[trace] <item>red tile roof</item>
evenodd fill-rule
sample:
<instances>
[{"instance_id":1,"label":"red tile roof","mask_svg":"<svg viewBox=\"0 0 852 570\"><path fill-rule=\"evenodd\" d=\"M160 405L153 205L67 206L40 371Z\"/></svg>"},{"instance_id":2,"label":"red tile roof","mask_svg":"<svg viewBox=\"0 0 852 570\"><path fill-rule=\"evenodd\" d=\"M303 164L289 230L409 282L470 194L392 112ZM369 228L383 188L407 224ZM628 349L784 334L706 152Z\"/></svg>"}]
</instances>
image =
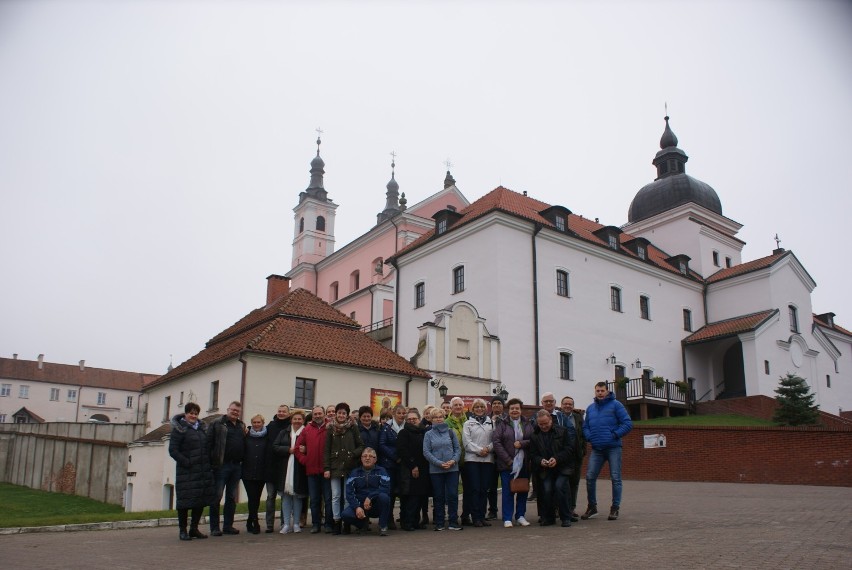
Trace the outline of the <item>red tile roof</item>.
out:
<instances>
[{"instance_id":1,"label":"red tile roof","mask_svg":"<svg viewBox=\"0 0 852 570\"><path fill-rule=\"evenodd\" d=\"M814 323L823 328L834 330L843 334L850 336L852 336L852 332L836 324L836 322L831 326L826 322L824 320L820 319L818 315L813 314L813 319Z\"/></svg>"},{"instance_id":2,"label":"red tile roof","mask_svg":"<svg viewBox=\"0 0 852 570\"><path fill-rule=\"evenodd\" d=\"M411 376L430 378L429 374L413 366L410 362L360 331L358 323L338 311L305 289L295 289L265 307L254 311L209 341L206 348L148 386L157 385L237 356L244 352L271 354L284 357L311 360Z\"/></svg>"},{"instance_id":3,"label":"red tile roof","mask_svg":"<svg viewBox=\"0 0 852 570\"><path fill-rule=\"evenodd\" d=\"M722 269L708 277L707 282L712 283L736 276L755 271L769 267L786 256L793 252L788 251L774 253L768 256L730 267Z\"/></svg>"},{"instance_id":4,"label":"red tile roof","mask_svg":"<svg viewBox=\"0 0 852 570\"><path fill-rule=\"evenodd\" d=\"M778 313L777 309L773 310L768 310L732 318L708 324L683 340L683 344L692 344L734 336L741 333L755 330L772 316Z\"/></svg>"},{"instance_id":5,"label":"red tile roof","mask_svg":"<svg viewBox=\"0 0 852 570\"><path fill-rule=\"evenodd\" d=\"M551 207L551 205L500 186L474 202L459 212L461 218L449 227L448 232L493 212L502 212L525 219L551 229L556 229L553 223L538 213ZM569 214L566 227L575 237L610 250L607 242L594 234L595 230L602 229L604 225L575 214ZM680 270L665 261L670 255L651 244L646 250L649 262L669 272L680 274ZM433 228L393 256L389 260L395 259L436 238ZM622 245L631 240L635 237L623 232L619 238L619 252L638 259L635 253ZM698 274L690 270L690 277L697 279L701 278Z\"/></svg>"},{"instance_id":6,"label":"red tile roof","mask_svg":"<svg viewBox=\"0 0 852 570\"><path fill-rule=\"evenodd\" d=\"M43 382L87 387L115 389L140 392L145 383L155 380L159 375L97 368L85 366L82 371L79 365L69 365L44 362L40 370L37 361L4 358L0 358L0 378L25 381Z\"/></svg>"}]
</instances>

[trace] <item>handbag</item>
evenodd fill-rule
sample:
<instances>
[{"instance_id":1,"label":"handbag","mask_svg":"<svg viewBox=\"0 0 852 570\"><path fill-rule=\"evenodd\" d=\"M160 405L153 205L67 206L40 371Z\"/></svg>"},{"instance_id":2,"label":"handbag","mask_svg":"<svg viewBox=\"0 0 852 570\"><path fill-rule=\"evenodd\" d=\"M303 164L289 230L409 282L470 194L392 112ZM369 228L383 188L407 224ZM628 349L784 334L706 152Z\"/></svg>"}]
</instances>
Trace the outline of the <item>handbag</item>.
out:
<instances>
[{"instance_id":1,"label":"handbag","mask_svg":"<svg viewBox=\"0 0 852 570\"><path fill-rule=\"evenodd\" d=\"M529 478L523 478L519 477L510 480L510 491L513 493L528 493L530 489L530 485Z\"/></svg>"}]
</instances>

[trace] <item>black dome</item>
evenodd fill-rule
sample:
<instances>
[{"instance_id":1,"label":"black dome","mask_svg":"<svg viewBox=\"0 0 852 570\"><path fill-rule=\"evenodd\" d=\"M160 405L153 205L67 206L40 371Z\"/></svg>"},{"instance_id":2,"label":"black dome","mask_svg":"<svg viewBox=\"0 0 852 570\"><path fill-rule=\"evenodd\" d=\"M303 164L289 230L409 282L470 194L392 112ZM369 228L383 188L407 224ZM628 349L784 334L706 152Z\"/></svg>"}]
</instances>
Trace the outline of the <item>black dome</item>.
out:
<instances>
[{"instance_id":1,"label":"black dome","mask_svg":"<svg viewBox=\"0 0 852 570\"><path fill-rule=\"evenodd\" d=\"M669 117L665 116L666 126L660 142L661 149L655 156L652 162L657 168L657 179L639 190L631 203L628 213L628 222L631 223L646 219L686 203L694 203L722 216L722 209L720 200L714 189L709 185L686 174L685 167L688 157L682 150L677 147L678 140L669 126Z\"/></svg>"},{"instance_id":2,"label":"black dome","mask_svg":"<svg viewBox=\"0 0 852 570\"><path fill-rule=\"evenodd\" d=\"M628 221L632 223L648 218L660 213L690 202L694 203L718 214L722 214L721 202L715 190L709 185L684 173L669 176L657 180L643 187L635 196L630 206L628 214Z\"/></svg>"}]
</instances>

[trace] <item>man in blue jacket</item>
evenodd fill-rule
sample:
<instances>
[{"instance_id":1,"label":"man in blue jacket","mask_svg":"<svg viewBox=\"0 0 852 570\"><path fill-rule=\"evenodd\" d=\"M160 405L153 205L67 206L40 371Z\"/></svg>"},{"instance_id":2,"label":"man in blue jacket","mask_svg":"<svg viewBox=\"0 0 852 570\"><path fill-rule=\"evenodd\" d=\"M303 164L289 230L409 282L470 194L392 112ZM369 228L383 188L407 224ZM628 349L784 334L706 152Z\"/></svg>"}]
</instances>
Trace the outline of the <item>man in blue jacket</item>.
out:
<instances>
[{"instance_id":1,"label":"man in blue jacket","mask_svg":"<svg viewBox=\"0 0 852 570\"><path fill-rule=\"evenodd\" d=\"M598 382L595 386L595 399L586 410L585 420L582 428L585 439L591 444L592 450L589 458L586 477L588 508L581 518L587 520L597 515L596 481L604 463L608 461L612 486L612 506L607 520L618 520L622 491L621 469L622 457L622 438L632 430L632 422L624 406L614 398L614 394L609 392L606 382Z\"/></svg>"},{"instance_id":2,"label":"man in blue jacket","mask_svg":"<svg viewBox=\"0 0 852 570\"><path fill-rule=\"evenodd\" d=\"M385 469L376 465L377 459L377 453L372 447L366 447L361 455L362 466L352 470L345 482L346 507L342 513L343 521L355 526L360 530L366 528L370 517L379 517L380 536L387 536L390 510L390 477Z\"/></svg>"}]
</instances>

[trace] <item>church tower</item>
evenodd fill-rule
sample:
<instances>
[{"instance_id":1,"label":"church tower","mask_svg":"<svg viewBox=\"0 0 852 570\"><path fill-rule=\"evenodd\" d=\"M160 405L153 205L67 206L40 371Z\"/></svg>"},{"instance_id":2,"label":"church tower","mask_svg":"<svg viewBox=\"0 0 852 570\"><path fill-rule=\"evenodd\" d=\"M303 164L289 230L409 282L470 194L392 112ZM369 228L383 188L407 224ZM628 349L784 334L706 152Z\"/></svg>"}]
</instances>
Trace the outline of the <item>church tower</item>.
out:
<instances>
[{"instance_id":1,"label":"church tower","mask_svg":"<svg viewBox=\"0 0 852 570\"><path fill-rule=\"evenodd\" d=\"M317 138L317 153L311 163L309 188L299 194L299 203L294 209L294 235L291 266L294 270L301 264L315 264L334 252L334 234L335 212L338 205L328 198L323 181L325 164L320 155L321 138ZM313 292L313 287L306 283L300 285ZM299 286L295 283L290 284L294 287Z\"/></svg>"}]
</instances>

